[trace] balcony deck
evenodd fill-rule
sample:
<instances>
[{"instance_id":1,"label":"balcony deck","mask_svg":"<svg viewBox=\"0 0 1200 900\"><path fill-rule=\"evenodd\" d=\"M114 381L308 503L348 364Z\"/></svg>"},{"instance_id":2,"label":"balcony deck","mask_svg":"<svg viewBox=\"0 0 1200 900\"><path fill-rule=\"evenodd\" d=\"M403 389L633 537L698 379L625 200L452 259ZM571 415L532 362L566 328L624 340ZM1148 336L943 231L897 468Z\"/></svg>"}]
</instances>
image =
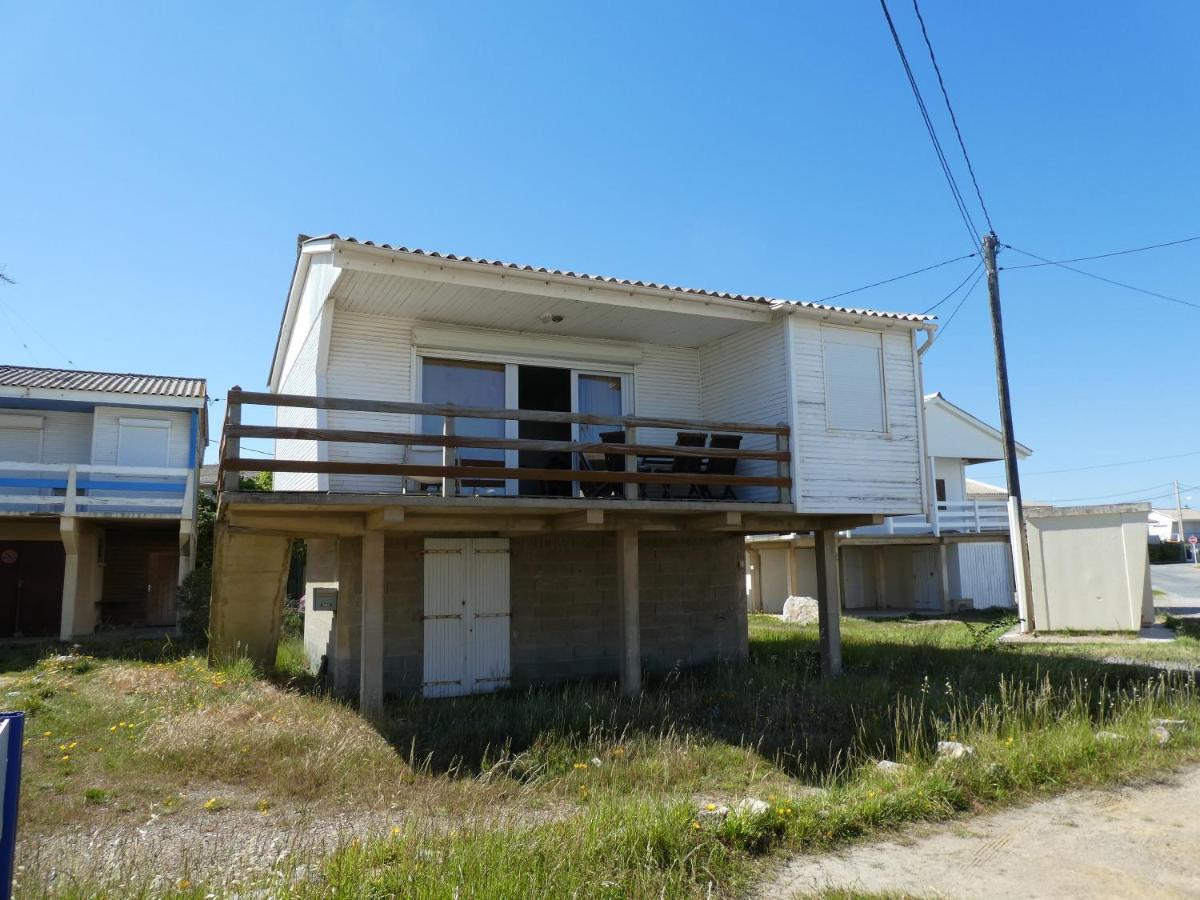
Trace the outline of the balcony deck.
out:
<instances>
[{"instance_id":1,"label":"balcony deck","mask_svg":"<svg viewBox=\"0 0 1200 900\"><path fill-rule=\"evenodd\" d=\"M71 516L101 519L171 519L190 518L194 496L194 474L190 469L169 467L136 467L115 465L27 463L0 461L0 517L48 517Z\"/></svg>"},{"instance_id":2,"label":"balcony deck","mask_svg":"<svg viewBox=\"0 0 1200 900\"><path fill-rule=\"evenodd\" d=\"M621 416L256 393L235 389L229 393L218 475L220 509L232 526L308 534L355 534L371 528L430 531L476 529L507 533L571 529L726 530L750 533L853 526L881 521L875 516L803 516L792 504L788 425ZM394 431L243 425L242 405L335 410L405 417ZM240 473L261 471L318 475L395 477L396 491L239 491ZM323 442L327 448L348 444L390 447L395 462L343 459L276 459L244 457L239 444L243 438ZM609 427L608 440L538 440L465 434L458 425L467 420L558 423ZM440 435L407 431L407 422L422 416L437 417L444 423ZM557 455L560 467L518 465L521 453ZM705 437L700 444L664 443L654 436L677 431ZM466 454L480 449L492 452L486 465ZM303 513L322 513L303 522Z\"/></svg>"}]
</instances>

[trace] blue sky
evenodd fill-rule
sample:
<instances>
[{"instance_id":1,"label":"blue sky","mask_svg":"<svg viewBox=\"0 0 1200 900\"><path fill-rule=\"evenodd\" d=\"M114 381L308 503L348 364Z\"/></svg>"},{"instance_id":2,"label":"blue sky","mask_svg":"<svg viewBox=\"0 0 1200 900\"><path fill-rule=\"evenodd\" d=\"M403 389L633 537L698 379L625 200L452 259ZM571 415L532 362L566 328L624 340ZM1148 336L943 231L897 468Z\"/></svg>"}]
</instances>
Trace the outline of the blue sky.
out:
<instances>
[{"instance_id":1,"label":"blue sky","mask_svg":"<svg viewBox=\"0 0 1200 900\"><path fill-rule=\"evenodd\" d=\"M0 263L19 284L0 287L0 361L206 376L216 398L232 385L263 386L299 232L352 234L362 238L680 284L812 300L970 251L876 3L631 4L65 4L0 2L0 173ZM1195 44L1200 8L1190 3L1010 3L999 6L926 0L923 11L1000 239L1046 257L1065 258L1200 234L1200 121ZM1036 453L1024 466L1026 496L1060 501L1158 496L1172 478L1200 486L1200 310L1133 294L1051 267L1002 274L1017 433ZM926 385L991 422L997 420L989 326L982 284L926 358ZM1200 303L1199 243L1081 265L1103 275ZM844 300L885 309L925 310L968 273L973 259ZM954 146L910 4L892 0L894 14L948 149ZM1191 452L1174 459L1069 472L1058 470ZM978 478L1003 478L991 465L976 468Z\"/></svg>"}]
</instances>

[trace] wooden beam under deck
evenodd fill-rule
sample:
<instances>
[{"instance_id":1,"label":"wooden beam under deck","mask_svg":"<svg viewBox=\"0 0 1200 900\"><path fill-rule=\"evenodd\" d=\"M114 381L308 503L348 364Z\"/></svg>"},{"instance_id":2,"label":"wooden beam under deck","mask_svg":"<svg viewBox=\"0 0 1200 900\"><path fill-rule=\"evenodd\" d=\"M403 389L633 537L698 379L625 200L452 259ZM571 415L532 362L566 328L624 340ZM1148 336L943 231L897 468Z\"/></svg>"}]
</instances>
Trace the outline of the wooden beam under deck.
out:
<instances>
[{"instance_id":1,"label":"wooden beam under deck","mask_svg":"<svg viewBox=\"0 0 1200 900\"><path fill-rule=\"evenodd\" d=\"M234 530L303 538L360 536L367 530L410 533L485 533L511 536L581 530L596 531L634 530L667 532L718 531L743 534L800 532L821 529L840 529L875 523L877 517L803 515L772 508L775 504L738 504L741 509L713 509L725 505L719 502L605 501L552 500L536 498L454 498L466 504L435 497L413 497L414 503L405 503L406 495L373 495L359 503L347 503L347 495L310 494L303 503L290 498L285 502L270 502L281 495L248 492L223 495L219 516ZM758 510L744 508L755 506L767 508Z\"/></svg>"}]
</instances>

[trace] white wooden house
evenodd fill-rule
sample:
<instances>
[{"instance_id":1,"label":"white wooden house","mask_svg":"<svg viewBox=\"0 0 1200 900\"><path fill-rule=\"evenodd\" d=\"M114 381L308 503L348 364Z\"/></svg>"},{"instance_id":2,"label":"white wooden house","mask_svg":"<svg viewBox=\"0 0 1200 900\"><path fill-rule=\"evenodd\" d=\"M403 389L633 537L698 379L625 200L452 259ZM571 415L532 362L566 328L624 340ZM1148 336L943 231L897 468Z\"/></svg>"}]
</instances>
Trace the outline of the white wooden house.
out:
<instances>
[{"instance_id":1,"label":"white wooden house","mask_svg":"<svg viewBox=\"0 0 1200 900\"><path fill-rule=\"evenodd\" d=\"M1005 491L966 478L967 467L1004 458L1000 432L946 399L940 392L924 397L927 456L925 471L929 484L927 509L921 513L888 517L880 524L855 528L840 537L844 608L848 610L944 610L1013 605L1014 589ZM815 563L812 538L805 534L748 537L749 607L757 611L780 612L788 596L815 596ZM1032 451L1018 443L1018 458L1027 458Z\"/></svg>"},{"instance_id":2,"label":"white wooden house","mask_svg":"<svg viewBox=\"0 0 1200 900\"><path fill-rule=\"evenodd\" d=\"M91 372L0 365L0 637L58 636L64 640L110 626L175 626L176 587L193 566L197 471L207 438L205 382L201 379Z\"/></svg>"},{"instance_id":3,"label":"white wooden house","mask_svg":"<svg viewBox=\"0 0 1200 900\"><path fill-rule=\"evenodd\" d=\"M651 670L745 655L744 534L812 529L825 555L826 597L837 598L834 532L927 509L918 335L934 328L924 316L875 312L617 279L325 237L301 238L265 393L231 392L221 456L224 472L274 470L274 492L250 494L223 475L218 514L212 628L214 653L274 654L288 539L308 540L306 643L312 668L325 666L339 691L359 691L364 709L376 709L384 692L463 693L568 677L620 675L626 690L638 690L643 666ZM276 460L242 457L237 444L243 437L276 438ZM275 426L243 425L240 410L249 403L276 408ZM826 660L836 669L836 601Z\"/></svg>"}]
</instances>

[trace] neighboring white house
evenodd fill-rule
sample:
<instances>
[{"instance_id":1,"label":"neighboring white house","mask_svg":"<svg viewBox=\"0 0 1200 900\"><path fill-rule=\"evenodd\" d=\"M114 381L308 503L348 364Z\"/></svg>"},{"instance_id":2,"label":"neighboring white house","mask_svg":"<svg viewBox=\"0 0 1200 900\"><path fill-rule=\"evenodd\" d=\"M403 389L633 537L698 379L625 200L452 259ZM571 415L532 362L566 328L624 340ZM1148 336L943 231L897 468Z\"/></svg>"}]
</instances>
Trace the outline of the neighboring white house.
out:
<instances>
[{"instance_id":1,"label":"neighboring white house","mask_svg":"<svg viewBox=\"0 0 1200 900\"><path fill-rule=\"evenodd\" d=\"M1183 507L1182 514L1184 525L1181 536L1180 521L1180 512L1176 509L1158 508L1152 509L1149 514L1149 534L1152 541L1185 541L1192 536L1200 537L1200 510Z\"/></svg>"},{"instance_id":2,"label":"neighboring white house","mask_svg":"<svg viewBox=\"0 0 1200 900\"><path fill-rule=\"evenodd\" d=\"M943 610L1013 605L1013 582L1005 491L965 477L968 466L1003 459L1002 439L999 431L935 393L924 397L927 456L925 471L930 484L928 509L923 513L888 517L882 524L852 529L840 539L844 608ZM805 534L748 537L749 608L778 613L788 596L813 596L816 580L812 538ZM1027 458L1032 451L1018 443L1018 458Z\"/></svg>"},{"instance_id":3,"label":"neighboring white house","mask_svg":"<svg viewBox=\"0 0 1200 900\"><path fill-rule=\"evenodd\" d=\"M177 585L193 566L197 472L207 438L205 381L201 379L90 372L0 365L0 637L58 636L65 640L111 626L175 626Z\"/></svg>"},{"instance_id":4,"label":"neighboring white house","mask_svg":"<svg viewBox=\"0 0 1200 900\"><path fill-rule=\"evenodd\" d=\"M928 509L917 335L933 330L927 318L668 286L323 237L301 238L269 376L270 394L231 393L222 464L226 472L274 470L274 491L251 494L225 478L218 511L212 631L216 654L244 647L262 658L273 658L288 538L308 539L310 613L306 618L306 647L314 670L324 661L338 691L359 691L365 709L375 709L384 690L442 695L569 677L620 674L626 690L636 690L642 671L746 654L743 535L812 530L834 566L836 531ZM276 460L240 458L239 439L276 438ZM252 403L277 407L275 427L241 425L241 406Z\"/></svg>"}]
</instances>

